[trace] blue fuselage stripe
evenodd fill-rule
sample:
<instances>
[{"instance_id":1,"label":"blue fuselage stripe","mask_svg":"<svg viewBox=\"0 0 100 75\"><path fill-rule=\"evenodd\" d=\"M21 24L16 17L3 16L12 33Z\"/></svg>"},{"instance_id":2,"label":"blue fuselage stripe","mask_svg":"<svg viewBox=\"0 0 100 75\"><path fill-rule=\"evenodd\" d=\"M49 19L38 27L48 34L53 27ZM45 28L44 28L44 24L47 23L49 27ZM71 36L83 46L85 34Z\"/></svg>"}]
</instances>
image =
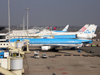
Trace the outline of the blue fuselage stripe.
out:
<instances>
[{"instance_id":1,"label":"blue fuselage stripe","mask_svg":"<svg viewBox=\"0 0 100 75\"><path fill-rule=\"evenodd\" d=\"M75 39L43 39L39 38L35 39L36 38L32 39L34 38L25 38L30 41L28 42L31 44L81 44L82 42L86 42L91 43L92 41L93 40L89 40ZM20 38L17 39L11 39L10 42L16 42L18 40L22 41L26 39Z\"/></svg>"}]
</instances>

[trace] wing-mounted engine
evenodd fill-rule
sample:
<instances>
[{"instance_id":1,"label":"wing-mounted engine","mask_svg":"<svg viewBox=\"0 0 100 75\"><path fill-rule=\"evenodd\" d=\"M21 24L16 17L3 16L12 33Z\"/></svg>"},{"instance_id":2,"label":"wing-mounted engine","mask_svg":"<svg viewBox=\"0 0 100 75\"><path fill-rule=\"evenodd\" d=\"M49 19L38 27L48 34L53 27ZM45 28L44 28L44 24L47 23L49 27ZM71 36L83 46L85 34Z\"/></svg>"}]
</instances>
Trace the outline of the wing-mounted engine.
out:
<instances>
[{"instance_id":1,"label":"wing-mounted engine","mask_svg":"<svg viewBox=\"0 0 100 75\"><path fill-rule=\"evenodd\" d=\"M49 46L43 46L42 45L41 50L47 51L53 47Z\"/></svg>"}]
</instances>

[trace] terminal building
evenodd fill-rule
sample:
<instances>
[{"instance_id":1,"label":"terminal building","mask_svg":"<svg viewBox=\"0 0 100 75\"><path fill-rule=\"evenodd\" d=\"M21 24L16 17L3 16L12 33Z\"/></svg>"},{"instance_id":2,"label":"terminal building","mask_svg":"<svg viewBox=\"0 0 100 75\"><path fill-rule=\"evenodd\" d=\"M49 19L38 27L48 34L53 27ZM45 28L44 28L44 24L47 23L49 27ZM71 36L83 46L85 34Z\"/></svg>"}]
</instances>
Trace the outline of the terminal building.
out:
<instances>
[{"instance_id":1,"label":"terminal building","mask_svg":"<svg viewBox=\"0 0 100 75\"><path fill-rule=\"evenodd\" d=\"M28 31L26 30L11 30L10 33L10 39L17 38L27 38L27 35L29 38L33 38L34 34L35 34L40 31L38 30L40 29L29 29ZM9 39L9 33L8 29L3 28L3 29L0 30L0 42L3 42Z\"/></svg>"}]
</instances>

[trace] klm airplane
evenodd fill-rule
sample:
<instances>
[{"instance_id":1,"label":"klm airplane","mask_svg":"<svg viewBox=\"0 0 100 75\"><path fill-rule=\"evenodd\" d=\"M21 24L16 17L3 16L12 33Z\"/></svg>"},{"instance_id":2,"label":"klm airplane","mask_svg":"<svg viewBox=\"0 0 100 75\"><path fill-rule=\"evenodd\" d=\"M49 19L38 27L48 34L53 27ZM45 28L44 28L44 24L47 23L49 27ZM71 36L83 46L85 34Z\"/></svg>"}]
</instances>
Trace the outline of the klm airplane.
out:
<instances>
[{"instance_id":1,"label":"klm airplane","mask_svg":"<svg viewBox=\"0 0 100 75\"><path fill-rule=\"evenodd\" d=\"M79 31L75 32L67 32L67 30L69 26L68 24L62 31L43 31L39 33L35 34L34 35L34 36L38 36L42 38L47 37L47 38L51 36L49 35L53 35L53 38L76 38L76 34L82 33L83 32L87 29L89 25L87 23L86 25L82 27Z\"/></svg>"},{"instance_id":2,"label":"klm airplane","mask_svg":"<svg viewBox=\"0 0 100 75\"><path fill-rule=\"evenodd\" d=\"M52 29L54 30L50 30L50 26L48 27L46 28L48 29L45 29L36 34L33 35L36 36L41 36L50 34L54 32L55 33L63 32L67 32L69 25L65 25L67 26L61 31L56 31L57 26Z\"/></svg>"},{"instance_id":3,"label":"klm airplane","mask_svg":"<svg viewBox=\"0 0 100 75\"><path fill-rule=\"evenodd\" d=\"M69 39L74 38L81 38L90 39L96 37L95 30L96 32L97 25L91 25L86 29L84 26L83 28L78 31L80 32L73 32L72 34L72 32L58 33L59 34L55 33L57 34L52 34L52 36L50 35L46 35L42 36L42 38L45 37L50 37L51 36L52 37L53 35L53 38L67 38L65 39L71 38ZM85 26L86 26L86 25L85 24Z\"/></svg>"},{"instance_id":4,"label":"klm airplane","mask_svg":"<svg viewBox=\"0 0 100 75\"><path fill-rule=\"evenodd\" d=\"M47 50L61 46L71 47L75 47L79 48L80 47L84 44L87 44L92 43L92 40L82 39L53 39L55 38L50 39L44 38L45 39L39 38L26 38L28 41L29 39L29 44L31 44L33 46L37 46L41 47L42 50ZM19 39L15 38L17 39L10 39L10 42L22 41L25 40L25 38L17 38Z\"/></svg>"}]
</instances>

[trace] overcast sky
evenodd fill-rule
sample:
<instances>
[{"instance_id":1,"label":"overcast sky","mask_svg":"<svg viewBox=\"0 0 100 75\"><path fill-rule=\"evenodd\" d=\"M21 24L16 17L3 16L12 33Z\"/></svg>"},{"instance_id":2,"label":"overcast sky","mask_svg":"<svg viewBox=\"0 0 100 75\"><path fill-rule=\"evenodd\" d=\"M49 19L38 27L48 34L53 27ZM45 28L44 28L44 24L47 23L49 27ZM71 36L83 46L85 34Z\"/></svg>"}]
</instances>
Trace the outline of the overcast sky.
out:
<instances>
[{"instance_id":1,"label":"overcast sky","mask_svg":"<svg viewBox=\"0 0 100 75\"><path fill-rule=\"evenodd\" d=\"M76 26L76 25L80 26L84 26L83 25L88 23L89 24L95 24L100 25L100 0L10 0L11 20L11 25L18 25L23 23L23 17L25 14L25 20L26 18L26 10L24 9L29 8L30 8L29 13L29 25L32 26L30 25L37 26L66 26L67 24ZM8 0L0 0L0 25L8 25Z\"/></svg>"}]
</instances>

